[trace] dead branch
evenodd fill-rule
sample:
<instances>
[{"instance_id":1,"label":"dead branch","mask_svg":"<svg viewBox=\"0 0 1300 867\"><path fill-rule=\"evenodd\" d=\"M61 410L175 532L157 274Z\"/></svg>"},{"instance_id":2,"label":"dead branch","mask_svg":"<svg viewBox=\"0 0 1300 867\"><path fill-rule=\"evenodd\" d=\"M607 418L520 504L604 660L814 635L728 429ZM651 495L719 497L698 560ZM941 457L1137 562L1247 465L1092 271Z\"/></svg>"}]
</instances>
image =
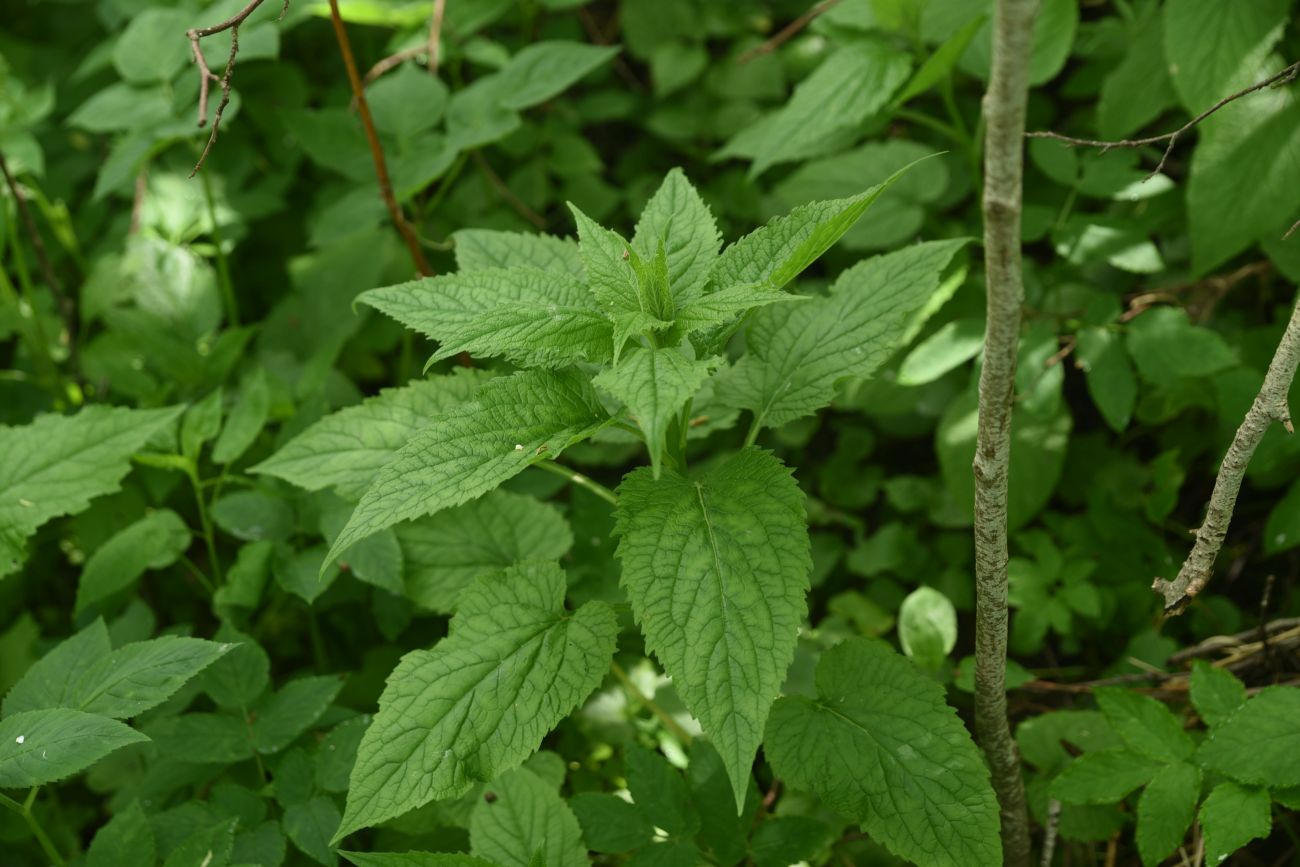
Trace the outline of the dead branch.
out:
<instances>
[{"instance_id":1,"label":"dead branch","mask_svg":"<svg viewBox=\"0 0 1300 867\"><path fill-rule=\"evenodd\" d=\"M189 29L186 34L190 42L192 56L200 74L200 84L197 125L201 128L207 125L208 107L211 83L215 82L221 88L222 96L215 113L209 137L194 168L190 174L191 179L201 169L216 140L224 111L229 102L235 61L238 53L238 30L243 23L265 0L251 0L246 6L230 18L208 27ZM212 72L201 50L200 40L227 30L231 31L231 47L223 73L219 76ZM287 13L290 0L283 0L280 19Z\"/></svg>"},{"instance_id":2,"label":"dead branch","mask_svg":"<svg viewBox=\"0 0 1300 867\"><path fill-rule=\"evenodd\" d=\"M435 0L430 18L428 37L425 43L412 46L402 50L380 60L369 69L363 78L363 83L368 86L388 72L407 61L418 57L423 53L427 58L426 63L429 73L437 75L440 59L440 41L446 0ZM355 111L356 103L355 97L351 106Z\"/></svg>"},{"instance_id":3,"label":"dead branch","mask_svg":"<svg viewBox=\"0 0 1300 867\"><path fill-rule=\"evenodd\" d=\"M1163 142L1168 142L1158 164L1147 177L1153 177L1163 169L1172 150L1180 137L1225 106L1238 99L1265 88L1284 85L1295 79L1300 70L1300 62L1296 62L1270 77L1226 97L1172 132L1143 138L1108 141L1072 137L1052 131L1038 131L1026 133L1026 137L1052 139L1069 145L1101 148L1102 153L1117 148L1139 148Z\"/></svg>"},{"instance_id":4,"label":"dead branch","mask_svg":"<svg viewBox=\"0 0 1300 867\"><path fill-rule=\"evenodd\" d=\"M822 0L779 31L773 36L758 46L743 53L737 59L737 63L747 63L760 56L770 54L801 31L812 21L838 4L841 0Z\"/></svg>"}]
</instances>

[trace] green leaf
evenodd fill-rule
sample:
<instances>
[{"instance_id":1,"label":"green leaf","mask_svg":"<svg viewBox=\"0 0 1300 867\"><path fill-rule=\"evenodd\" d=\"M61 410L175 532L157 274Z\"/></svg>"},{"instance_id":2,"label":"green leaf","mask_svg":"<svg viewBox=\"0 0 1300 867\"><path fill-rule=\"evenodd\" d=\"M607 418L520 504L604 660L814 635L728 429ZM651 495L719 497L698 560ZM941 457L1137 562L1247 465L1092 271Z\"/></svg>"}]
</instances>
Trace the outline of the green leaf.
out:
<instances>
[{"instance_id":1,"label":"green leaf","mask_svg":"<svg viewBox=\"0 0 1300 867\"><path fill-rule=\"evenodd\" d=\"M753 761L770 707L793 657L798 630L804 619L811 561L803 496L787 468L770 453L749 447L692 480L668 471L657 481L647 467L628 474L619 488L616 532L621 538L617 552L623 566L622 581L647 644L671 677L684 702L721 755L731 781L738 813L743 804Z\"/></svg>"},{"instance_id":2,"label":"green leaf","mask_svg":"<svg viewBox=\"0 0 1300 867\"><path fill-rule=\"evenodd\" d=\"M434 853L414 851L401 853L387 852L374 852L368 853L340 851L341 855L358 867L500 867L492 862L466 854L456 853Z\"/></svg>"},{"instance_id":3,"label":"green leaf","mask_svg":"<svg viewBox=\"0 0 1300 867\"><path fill-rule=\"evenodd\" d=\"M192 545L193 537L189 528L176 513L167 508L150 513L115 534L93 552L83 568L78 585L74 611L77 615L130 587L147 570L163 569L175 562Z\"/></svg>"},{"instance_id":4,"label":"green leaf","mask_svg":"<svg viewBox=\"0 0 1300 867\"><path fill-rule=\"evenodd\" d=\"M223 406L223 390L219 387L189 407L182 418L179 434L182 454L192 461L196 461L204 444L218 435L221 426Z\"/></svg>"},{"instance_id":5,"label":"green leaf","mask_svg":"<svg viewBox=\"0 0 1300 867\"><path fill-rule=\"evenodd\" d=\"M745 338L750 351L719 378L719 397L727 404L754 413L753 429L778 426L810 414L831 402L838 379L869 376L895 352L902 331L939 285L940 275L966 240L920 243L865 261L843 272L833 285L830 296L798 304L768 307L755 316Z\"/></svg>"},{"instance_id":6,"label":"green leaf","mask_svg":"<svg viewBox=\"0 0 1300 867\"><path fill-rule=\"evenodd\" d=\"M526 768L517 768L492 781L490 789L496 798L478 802L471 816L470 827L471 852L503 867L586 867L590 863L577 819L552 786Z\"/></svg>"},{"instance_id":7,"label":"green leaf","mask_svg":"<svg viewBox=\"0 0 1300 867\"><path fill-rule=\"evenodd\" d=\"M543 102L561 93L573 84L613 58L619 51L618 47L592 45L576 42L555 40L532 43L512 57L499 74L500 78L496 88L500 95L499 102L506 109L522 110Z\"/></svg>"},{"instance_id":8,"label":"green leaf","mask_svg":"<svg viewBox=\"0 0 1300 867\"><path fill-rule=\"evenodd\" d=\"M528 268L581 278L585 273L576 243L571 239L539 234L520 233L482 229L462 229L452 234L455 245L455 258L458 271L463 272L493 269Z\"/></svg>"},{"instance_id":9,"label":"green leaf","mask_svg":"<svg viewBox=\"0 0 1300 867\"><path fill-rule=\"evenodd\" d=\"M1264 78L1263 68L1272 48L1280 38L1288 20L1289 0L1258 0L1244 6L1231 0L1170 0L1164 6L1164 54L1175 88L1185 107L1191 114L1199 114L1221 99Z\"/></svg>"},{"instance_id":10,"label":"green leaf","mask_svg":"<svg viewBox=\"0 0 1300 867\"><path fill-rule=\"evenodd\" d=\"M738 815L734 807L726 767L716 749L707 740L697 739L692 743L687 774L692 800L701 819L701 827L697 840L712 850L718 863L734 864L744 857L749 836L762 800L752 776L748 784L743 809Z\"/></svg>"},{"instance_id":11,"label":"green leaf","mask_svg":"<svg viewBox=\"0 0 1300 867\"><path fill-rule=\"evenodd\" d=\"M113 46L112 59L117 71L125 81L135 84L145 84L168 81L186 65L190 53L184 40L175 38L177 34L182 34L192 25L186 14L178 10L155 8L144 8L131 19Z\"/></svg>"},{"instance_id":12,"label":"green leaf","mask_svg":"<svg viewBox=\"0 0 1300 867\"><path fill-rule=\"evenodd\" d=\"M1300 785L1300 764L1294 760L1300 753L1300 726L1295 725L1300 716L1300 690L1284 687L1267 687L1249 700L1229 717L1211 730L1199 749L1197 759L1202 766L1241 782L1279 788Z\"/></svg>"},{"instance_id":13,"label":"green leaf","mask_svg":"<svg viewBox=\"0 0 1300 867\"><path fill-rule=\"evenodd\" d=\"M274 754L283 749L314 724L329 707L344 683L338 676L326 675L300 678L289 682L254 707L249 732L256 750L264 754Z\"/></svg>"},{"instance_id":14,"label":"green leaf","mask_svg":"<svg viewBox=\"0 0 1300 867\"><path fill-rule=\"evenodd\" d=\"M926 92L949 77L971 41L983 28L986 18L982 15L972 19L950 36L929 55L921 66L893 100L893 105L897 107Z\"/></svg>"},{"instance_id":15,"label":"green leaf","mask_svg":"<svg viewBox=\"0 0 1300 867\"><path fill-rule=\"evenodd\" d=\"M1110 724L1131 750L1157 760L1175 762L1189 758L1196 748L1180 721L1166 705L1148 696L1116 687L1100 687L1093 692L1100 708Z\"/></svg>"},{"instance_id":16,"label":"green leaf","mask_svg":"<svg viewBox=\"0 0 1300 867\"><path fill-rule=\"evenodd\" d=\"M60 644L34 665L5 698L3 708L5 717L18 713L60 707L69 708L116 718L133 717L162 703L196 675L227 652L231 646L193 638L170 636L128 644L110 653L108 634L102 620L98 621Z\"/></svg>"},{"instance_id":17,"label":"green leaf","mask_svg":"<svg viewBox=\"0 0 1300 867\"><path fill-rule=\"evenodd\" d=\"M329 843L339 824L340 816L332 798L318 796L306 802L292 805L286 809L282 821L285 834L299 850L317 863L330 867L338 863L338 856Z\"/></svg>"},{"instance_id":18,"label":"green leaf","mask_svg":"<svg viewBox=\"0 0 1300 867\"><path fill-rule=\"evenodd\" d=\"M1117 432L1125 430L1131 420L1137 397L1137 383L1128 354L1115 332L1102 327L1081 329L1077 334L1077 357L1079 365L1085 373L1089 394L1108 425Z\"/></svg>"},{"instance_id":19,"label":"green leaf","mask_svg":"<svg viewBox=\"0 0 1300 867\"><path fill-rule=\"evenodd\" d=\"M734 320L737 315L754 308L781 302L809 300L807 296L790 295L763 285L738 285L710 292L686 302L676 312L674 319L675 325L688 333L698 331Z\"/></svg>"},{"instance_id":20,"label":"green leaf","mask_svg":"<svg viewBox=\"0 0 1300 867\"><path fill-rule=\"evenodd\" d=\"M1267 837L1272 829L1272 819L1269 793L1265 789L1243 786L1230 781L1221 783L1212 790L1201 806L1199 818L1204 837L1204 863L1214 867L1252 840Z\"/></svg>"},{"instance_id":21,"label":"green leaf","mask_svg":"<svg viewBox=\"0 0 1300 867\"><path fill-rule=\"evenodd\" d=\"M1164 766L1149 782L1138 801L1137 814L1136 841L1143 864L1149 867L1162 863L1182 842L1195 815L1200 793L1201 773L1195 766L1180 762Z\"/></svg>"},{"instance_id":22,"label":"green leaf","mask_svg":"<svg viewBox=\"0 0 1300 867\"><path fill-rule=\"evenodd\" d=\"M806 269L848 231L887 188L908 169L910 165L889 176L887 180L853 196L833 200L812 202L795 208L786 215L775 219L726 248L715 263L711 277L718 290L745 284L770 288L772 292L783 287Z\"/></svg>"},{"instance_id":23,"label":"green leaf","mask_svg":"<svg viewBox=\"0 0 1300 867\"><path fill-rule=\"evenodd\" d=\"M253 467L249 471L269 474L311 491L332 488L348 499L360 498L377 474L417 432L430 424L447 410L469 402L488 376L478 371L459 370L455 374L419 381L398 389L388 389L356 406L347 408L327 416L309 427L269 458Z\"/></svg>"},{"instance_id":24,"label":"green leaf","mask_svg":"<svg viewBox=\"0 0 1300 867\"><path fill-rule=\"evenodd\" d=\"M361 499L347 525L333 543L323 565L332 563L355 542L394 524L464 503L488 492L537 461L557 457L566 447L589 437L609 422L587 378L576 371L526 371L491 381L480 390L477 399L454 408L416 434L381 471Z\"/></svg>"},{"instance_id":25,"label":"green leaf","mask_svg":"<svg viewBox=\"0 0 1300 867\"><path fill-rule=\"evenodd\" d=\"M0 721L0 788L28 788L58 781L84 770L102 758L130 744L148 741L147 737L116 720L97 714L66 708L50 708L16 713Z\"/></svg>"},{"instance_id":26,"label":"green leaf","mask_svg":"<svg viewBox=\"0 0 1300 867\"><path fill-rule=\"evenodd\" d=\"M702 863L702 857L697 847L691 842L676 840L658 840L639 850L627 861L627 867L697 867Z\"/></svg>"},{"instance_id":27,"label":"green leaf","mask_svg":"<svg viewBox=\"0 0 1300 867\"><path fill-rule=\"evenodd\" d=\"M823 153L827 150L827 141L851 131L886 105L912 72L909 56L881 41L850 43L832 54L809 76L797 85L788 103L775 113L739 133L719 152L719 156L747 156L754 160L750 175L757 176L771 166Z\"/></svg>"},{"instance_id":28,"label":"green leaf","mask_svg":"<svg viewBox=\"0 0 1300 867\"><path fill-rule=\"evenodd\" d=\"M87 852L86 867L152 867L156 862L156 846L155 837L147 817L138 800L133 800L128 806L118 812L96 832Z\"/></svg>"},{"instance_id":29,"label":"green leaf","mask_svg":"<svg viewBox=\"0 0 1300 867\"><path fill-rule=\"evenodd\" d=\"M269 681L270 662L266 653L253 638L239 631L228 623L223 623L215 635L217 640L233 645L232 649L203 672L200 677L200 685L220 708L235 709L251 705L266 688Z\"/></svg>"},{"instance_id":30,"label":"green leaf","mask_svg":"<svg viewBox=\"0 0 1300 867\"><path fill-rule=\"evenodd\" d=\"M1247 702L1246 686L1227 670L1213 666L1204 660L1198 659L1193 661L1193 667L1190 679L1190 697L1195 708L1207 725L1213 728L1226 720Z\"/></svg>"},{"instance_id":31,"label":"green leaf","mask_svg":"<svg viewBox=\"0 0 1300 867\"><path fill-rule=\"evenodd\" d=\"M762 823L755 832L751 847L755 867L787 867L794 864L811 862L819 851L832 844L835 836L834 830L823 821L809 816L796 815L776 816Z\"/></svg>"},{"instance_id":32,"label":"green leaf","mask_svg":"<svg viewBox=\"0 0 1300 867\"><path fill-rule=\"evenodd\" d=\"M937 671L955 646L957 637L957 620L956 611L951 601L942 592L930 587L922 586L905 597L899 609L898 626L900 643L905 654L927 670Z\"/></svg>"},{"instance_id":33,"label":"green leaf","mask_svg":"<svg viewBox=\"0 0 1300 867\"><path fill-rule=\"evenodd\" d=\"M268 417L270 408L270 392L264 369L258 368L256 372L245 380L238 397L231 409L225 424L212 450L212 460L218 464L229 464L238 459L253 443L262 429Z\"/></svg>"},{"instance_id":34,"label":"green leaf","mask_svg":"<svg viewBox=\"0 0 1300 867\"><path fill-rule=\"evenodd\" d=\"M6 456L0 464L0 579L18 569L25 558L25 539L50 519L84 510L93 498L119 490L120 482L130 469L130 457L179 415L181 407L150 410L136 410L100 405L87 407L74 416L44 415L28 426L0 428L0 453Z\"/></svg>"},{"instance_id":35,"label":"green leaf","mask_svg":"<svg viewBox=\"0 0 1300 867\"><path fill-rule=\"evenodd\" d=\"M978 355L983 348L984 332L984 320L977 318L963 318L946 323L910 351L901 364L896 381L901 385L915 386L932 382Z\"/></svg>"},{"instance_id":36,"label":"green leaf","mask_svg":"<svg viewBox=\"0 0 1300 867\"><path fill-rule=\"evenodd\" d=\"M216 764L231 764L253 758L255 751L248 728L248 724L241 710L240 715L211 713L190 713L159 719L146 725L145 730L161 757L183 763Z\"/></svg>"},{"instance_id":37,"label":"green leaf","mask_svg":"<svg viewBox=\"0 0 1300 867\"><path fill-rule=\"evenodd\" d=\"M679 348L635 348L622 356L616 365L603 371L593 379L594 384L625 404L643 432L656 478L660 473L670 425L703 384L716 363L716 359L696 360L689 357Z\"/></svg>"},{"instance_id":38,"label":"green leaf","mask_svg":"<svg viewBox=\"0 0 1300 867\"><path fill-rule=\"evenodd\" d=\"M486 781L517 765L538 747L543 736L598 685L608 668L618 627L610 607L591 601L571 614L564 611L565 575L556 565L532 561L475 582L461 595L449 636L430 649L408 653L389 677L376 718L362 739L352 777L344 819L336 838L399 815L435 799L458 797L478 781Z\"/></svg>"},{"instance_id":39,"label":"green leaf","mask_svg":"<svg viewBox=\"0 0 1300 867\"><path fill-rule=\"evenodd\" d=\"M486 269L436 277L370 290L357 299L442 344L429 363L466 351L483 356L500 355L521 365L556 367L575 360L602 362L610 356L612 327L578 279L568 275L522 267Z\"/></svg>"},{"instance_id":40,"label":"green leaf","mask_svg":"<svg viewBox=\"0 0 1300 867\"><path fill-rule=\"evenodd\" d=\"M654 827L638 807L615 795L597 792L583 792L571 798L567 803L578 819L588 848L599 853L621 853L629 851L650 842L654 835Z\"/></svg>"},{"instance_id":41,"label":"green leaf","mask_svg":"<svg viewBox=\"0 0 1300 867\"><path fill-rule=\"evenodd\" d=\"M688 839L701 829L700 816L694 807L685 779L660 755L631 743L625 751L626 771L628 789L638 809L655 827L660 828L671 836Z\"/></svg>"},{"instance_id":42,"label":"green leaf","mask_svg":"<svg viewBox=\"0 0 1300 867\"><path fill-rule=\"evenodd\" d=\"M226 867L233 847L235 829L238 824L238 818L233 817L224 821L202 827L188 836L169 854L164 863L164 867Z\"/></svg>"},{"instance_id":43,"label":"green leaf","mask_svg":"<svg viewBox=\"0 0 1300 867\"><path fill-rule=\"evenodd\" d=\"M631 246L645 259L654 258L661 243L665 247L668 275L673 297L679 303L697 297L702 291L721 248L722 238L711 212L680 168L675 168L669 172L640 215Z\"/></svg>"},{"instance_id":44,"label":"green leaf","mask_svg":"<svg viewBox=\"0 0 1300 867\"><path fill-rule=\"evenodd\" d=\"M1129 42L1122 60L1110 70L1102 84L1097 106L1097 124L1101 137L1108 139L1121 139L1129 136L1157 119L1174 104L1176 97L1164 48L1164 21L1158 4L1147 4L1137 8L1137 16L1128 26Z\"/></svg>"},{"instance_id":45,"label":"green leaf","mask_svg":"<svg viewBox=\"0 0 1300 867\"><path fill-rule=\"evenodd\" d=\"M1052 782L1050 792L1053 797L1070 804L1105 804L1117 802L1139 787L1149 782L1162 766L1159 762L1123 748L1112 748L1086 753L1073 761Z\"/></svg>"},{"instance_id":46,"label":"green leaf","mask_svg":"<svg viewBox=\"0 0 1300 867\"><path fill-rule=\"evenodd\" d=\"M527 559L558 560L568 552L573 543L573 536L565 519L554 506L524 495L497 489L469 503L397 526L395 530L403 555L407 597L420 607L443 613L454 612L458 595L475 579Z\"/></svg>"},{"instance_id":47,"label":"green leaf","mask_svg":"<svg viewBox=\"0 0 1300 867\"><path fill-rule=\"evenodd\" d=\"M981 756L955 712L945 703L943 688L881 642L850 637L823 654L816 671L817 699L794 695L781 698L774 707L764 743L765 753L777 774L792 785L814 791L833 808L858 821L865 831L899 857L938 867L968 867L1001 865L997 804Z\"/></svg>"}]
</instances>

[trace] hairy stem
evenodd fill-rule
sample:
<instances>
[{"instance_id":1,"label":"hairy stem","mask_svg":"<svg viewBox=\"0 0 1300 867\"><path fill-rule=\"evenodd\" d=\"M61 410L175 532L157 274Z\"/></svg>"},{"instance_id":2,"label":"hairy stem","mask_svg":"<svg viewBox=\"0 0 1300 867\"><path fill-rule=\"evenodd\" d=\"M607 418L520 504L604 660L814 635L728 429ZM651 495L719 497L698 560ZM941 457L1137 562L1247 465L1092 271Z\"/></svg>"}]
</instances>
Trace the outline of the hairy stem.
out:
<instances>
[{"instance_id":1,"label":"hairy stem","mask_svg":"<svg viewBox=\"0 0 1300 867\"><path fill-rule=\"evenodd\" d=\"M983 367L980 375L977 444L973 467L975 480L976 622L975 721L978 738L989 762L1001 812L1004 863L1010 867L1027 867L1030 853L1027 810L1018 752L1009 727L1005 687L1007 644L1008 483L1014 383L1023 290L1020 232L1022 199L1023 143L1033 25L1038 0L998 0L994 19L992 68L983 113L986 127L983 198L987 321Z\"/></svg>"},{"instance_id":2,"label":"hairy stem","mask_svg":"<svg viewBox=\"0 0 1300 867\"><path fill-rule=\"evenodd\" d=\"M1300 298L1296 305L1270 364L1261 388L1234 437L1220 466L1201 527L1197 530L1195 543L1174 581L1155 578L1152 589L1164 595L1167 613L1178 615L1212 578L1214 564L1227 532L1246 469L1256 448L1273 422L1280 422L1288 432L1293 432L1287 399L1300 359Z\"/></svg>"}]
</instances>

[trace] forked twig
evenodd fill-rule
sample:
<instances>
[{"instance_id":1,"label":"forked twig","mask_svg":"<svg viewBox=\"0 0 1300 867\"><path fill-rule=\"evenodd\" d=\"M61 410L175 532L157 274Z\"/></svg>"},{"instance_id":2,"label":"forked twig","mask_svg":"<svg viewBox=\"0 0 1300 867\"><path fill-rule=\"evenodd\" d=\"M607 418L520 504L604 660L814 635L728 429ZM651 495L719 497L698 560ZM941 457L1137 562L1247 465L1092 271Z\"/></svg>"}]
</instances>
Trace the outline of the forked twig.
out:
<instances>
[{"instance_id":1,"label":"forked twig","mask_svg":"<svg viewBox=\"0 0 1300 867\"><path fill-rule=\"evenodd\" d=\"M209 137L194 168L190 174L191 179L200 170L216 141L224 111L230 100L231 82L238 50L238 29L245 21L265 0L251 0L246 6L230 18L208 27L189 29L186 34L190 42L193 59L200 73L200 86L198 106L198 126L202 128L207 125L208 108L211 84L216 81L223 94L214 116ZM226 31L231 30L231 47L223 73L219 76L212 72L201 50L200 43L201 39ZM288 10L290 0L284 0L280 15L281 21Z\"/></svg>"},{"instance_id":2,"label":"forked twig","mask_svg":"<svg viewBox=\"0 0 1300 867\"><path fill-rule=\"evenodd\" d=\"M760 56L771 53L796 35L812 21L838 4L842 0L822 0L779 31L773 36L761 44L741 54L737 59L737 63L744 64Z\"/></svg>"},{"instance_id":3,"label":"forked twig","mask_svg":"<svg viewBox=\"0 0 1300 867\"><path fill-rule=\"evenodd\" d=\"M1164 167L1171 152L1181 135L1193 128L1225 106L1236 100L1267 87L1280 86L1294 80L1300 71L1300 62L1296 62L1272 76L1224 98L1179 128L1169 133L1141 138L1110 141L1078 138L1051 131L1037 131L1026 133L1026 137L1052 139L1069 145L1101 148L1102 153L1117 148L1138 148L1163 142L1167 144L1159 162L1146 179L1159 173ZM1294 225L1290 231L1296 231Z\"/></svg>"},{"instance_id":4,"label":"forked twig","mask_svg":"<svg viewBox=\"0 0 1300 867\"><path fill-rule=\"evenodd\" d=\"M380 77L405 62L423 54L427 56L426 67L431 74L437 74L440 61L440 47L441 33L445 10L446 0L434 0L427 39L424 44L414 45L380 60L369 69L363 78L363 83L368 86ZM352 105L354 110L356 103L354 99Z\"/></svg>"}]
</instances>

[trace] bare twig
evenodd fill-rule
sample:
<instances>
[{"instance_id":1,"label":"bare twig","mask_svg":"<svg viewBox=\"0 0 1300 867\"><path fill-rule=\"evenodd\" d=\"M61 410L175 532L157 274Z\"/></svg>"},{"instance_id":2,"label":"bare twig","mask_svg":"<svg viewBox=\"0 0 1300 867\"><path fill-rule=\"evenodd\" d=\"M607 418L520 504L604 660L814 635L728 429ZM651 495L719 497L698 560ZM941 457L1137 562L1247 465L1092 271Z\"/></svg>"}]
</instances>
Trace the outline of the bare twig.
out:
<instances>
[{"instance_id":1,"label":"bare twig","mask_svg":"<svg viewBox=\"0 0 1300 867\"><path fill-rule=\"evenodd\" d=\"M838 4L841 0L822 0L779 31L773 36L758 46L743 53L736 59L739 64L747 63L760 56L770 54L801 31L812 21Z\"/></svg>"},{"instance_id":2,"label":"bare twig","mask_svg":"<svg viewBox=\"0 0 1300 867\"><path fill-rule=\"evenodd\" d=\"M1048 806L1047 822L1040 863L1042 867L1051 867L1055 849L1062 806L1060 800L1050 799Z\"/></svg>"},{"instance_id":3,"label":"bare twig","mask_svg":"<svg viewBox=\"0 0 1300 867\"><path fill-rule=\"evenodd\" d=\"M1008 867L1027 867L1030 859L1029 824L1019 754L1009 726L1005 685L1008 625L1008 488L1012 408L1023 291L1021 228L1024 128L1029 82L1028 70L1037 0L998 0L994 17L991 73L984 103L986 126L983 199L987 321L982 369L979 384L977 446L973 466L975 482L974 524L976 573L975 700L975 728L989 764L1000 807L1004 863Z\"/></svg>"},{"instance_id":4,"label":"bare twig","mask_svg":"<svg viewBox=\"0 0 1300 867\"><path fill-rule=\"evenodd\" d=\"M428 37L425 43L412 46L402 50L380 60L369 69L363 78L363 83L368 86L389 71L407 61L418 57L422 54L426 55L426 64L429 72L436 75L439 67L441 31L444 17L446 0L435 0L431 13ZM356 106L355 97L351 103L354 110Z\"/></svg>"},{"instance_id":5,"label":"bare twig","mask_svg":"<svg viewBox=\"0 0 1300 867\"><path fill-rule=\"evenodd\" d=\"M1256 448L1273 421L1280 422L1289 433L1294 431L1286 399L1300 360L1300 299L1298 299L1258 394L1236 433L1219 469L1203 523L1196 533L1196 542L1174 581L1156 578L1151 588L1164 596L1166 614L1180 614L1190 599L1199 593L1211 579L1214 562L1225 538L1245 472Z\"/></svg>"},{"instance_id":6,"label":"bare twig","mask_svg":"<svg viewBox=\"0 0 1300 867\"><path fill-rule=\"evenodd\" d=\"M1285 240L1289 239L1292 234L1296 232L1299 227L1300 229L1300 220L1297 220L1287 231L1283 236L1281 240Z\"/></svg>"},{"instance_id":7,"label":"bare twig","mask_svg":"<svg viewBox=\"0 0 1300 867\"><path fill-rule=\"evenodd\" d=\"M6 184L15 201L20 218L29 237L46 284L55 298L61 319L68 336L69 351L75 360L76 313L75 306L72 301L65 293L49 258L43 240L24 195L16 179L12 174L2 152L0 152L0 171L3 175Z\"/></svg>"},{"instance_id":8,"label":"bare twig","mask_svg":"<svg viewBox=\"0 0 1300 867\"><path fill-rule=\"evenodd\" d=\"M500 196L521 216L540 229L546 229L547 221L514 193L486 160L476 149L471 155L489 183Z\"/></svg>"},{"instance_id":9,"label":"bare twig","mask_svg":"<svg viewBox=\"0 0 1300 867\"><path fill-rule=\"evenodd\" d=\"M238 53L238 29L245 21L265 0L251 0L246 6L228 19L208 27L189 29L186 34L190 42L193 60L200 73L200 86L198 108L198 127L207 126L208 107L211 83L216 82L221 89L222 95L213 119L210 135L196 164L190 175L191 178L200 170L216 141L224 111L229 102L235 61ZM231 48L222 75L218 76L210 69L200 47L200 40L227 30L231 30ZM283 0L280 18L287 12L290 0Z\"/></svg>"},{"instance_id":10,"label":"bare twig","mask_svg":"<svg viewBox=\"0 0 1300 867\"><path fill-rule=\"evenodd\" d=\"M1165 142L1166 147L1158 164L1147 177L1153 177L1163 169L1172 150L1180 137L1225 106L1236 100L1267 87L1283 85L1295 79L1300 70L1300 62L1296 62L1270 77L1226 97L1172 132L1143 138L1108 141L1071 137L1052 131L1038 131L1026 133L1027 137L1052 139L1069 145L1101 148L1102 153L1117 148L1137 148Z\"/></svg>"},{"instance_id":11,"label":"bare twig","mask_svg":"<svg viewBox=\"0 0 1300 867\"><path fill-rule=\"evenodd\" d=\"M421 275L431 276L433 271L422 250L417 233L407 220L394 194L381 144L377 134L365 95L364 86L357 69L344 22L340 13L337 0L330 0L330 8L333 27L371 153L381 194L392 221L408 250L415 267Z\"/></svg>"}]
</instances>

